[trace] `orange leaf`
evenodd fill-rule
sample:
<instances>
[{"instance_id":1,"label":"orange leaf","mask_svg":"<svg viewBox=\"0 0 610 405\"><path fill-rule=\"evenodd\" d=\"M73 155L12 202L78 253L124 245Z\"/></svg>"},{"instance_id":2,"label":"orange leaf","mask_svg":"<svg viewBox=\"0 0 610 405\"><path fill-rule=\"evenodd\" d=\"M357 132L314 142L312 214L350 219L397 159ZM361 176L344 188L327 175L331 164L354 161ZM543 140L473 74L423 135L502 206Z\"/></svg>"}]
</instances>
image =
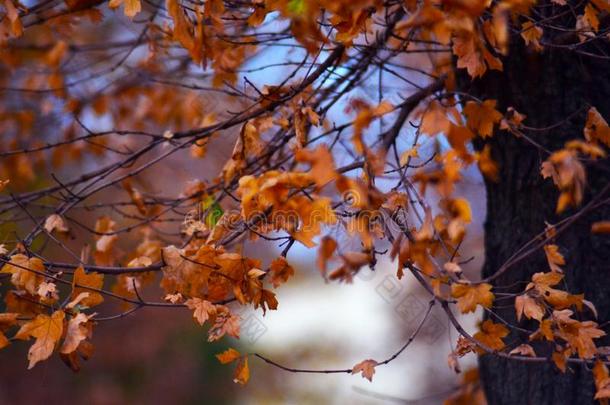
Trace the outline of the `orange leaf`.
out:
<instances>
[{"instance_id":1,"label":"orange leaf","mask_svg":"<svg viewBox=\"0 0 610 405\"><path fill-rule=\"evenodd\" d=\"M551 244L544 246L544 250L551 270L557 272L562 272L561 265L565 265L565 260L561 253L559 253L559 249L557 245Z\"/></svg>"},{"instance_id":2,"label":"orange leaf","mask_svg":"<svg viewBox=\"0 0 610 405\"><path fill-rule=\"evenodd\" d=\"M214 305L210 302L206 300L199 298L192 298L185 301L185 305L190 309L194 311L193 314L193 318L195 318L200 325L204 325L205 321L209 319L210 315L216 314L216 309Z\"/></svg>"},{"instance_id":3,"label":"orange leaf","mask_svg":"<svg viewBox=\"0 0 610 405\"><path fill-rule=\"evenodd\" d=\"M283 283L285 283L289 278L295 274L295 270L291 267L283 256L281 256L272 261L270 268L270 280L274 287L276 288Z\"/></svg>"},{"instance_id":4,"label":"orange leaf","mask_svg":"<svg viewBox=\"0 0 610 405\"><path fill-rule=\"evenodd\" d=\"M87 338L88 329L81 324L88 322L89 317L83 313L78 313L76 316L72 317L68 323L67 331L66 332L66 336L62 345L60 352L64 354L68 354L73 352L77 349L81 342Z\"/></svg>"},{"instance_id":5,"label":"orange leaf","mask_svg":"<svg viewBox=\"0 0 610 405\"><path fill-rule=\"evenodd\" d=\"M509 333L508 329L504 325L494 322L490 320L485 320L480 327L481 330L474 335L473 337L478 341L489 348L493 350L499 350L503 349L505 345L501 338L506 337ZM483 353L485 352L482 348L477 348L477 352Z\"/></svg>"},{"instance_id":6,"label":"orange leaf","mask_svg":"<svg viewBox=\"0 0 610 405\"><path fill-rule=\"evenodd\" d=\"M591 232L593 233L600 234L610 234L610 221L599 221L601 222L596 222L592 224Z\"/></svg>"},{"instance_id":7,"label":"orange leaf","mask_svg":"<svg viewBox=\"0 0 610 405\"><path fill-rule=\"evenodd\" d=\"M537 356L534 350L531 345L525 344L521 344L514 349L509 352L509 354L514 355L520 355L533 357Z\"/></svg>"},{"instance_id":8,"label":"orange leaf","mask_svg":"<svg viewBox=\"0 0 610 405\"><path fill-rule=\"evenodd\" d=\"M244 385L248 382L250 377L250 373L248 365L248 361L247 357L243 357L238 363L234 375L234 382L239 384Z\"/></svg>"},{"instance_id":9,"label":"orange leaf","mask_svg":"<svg viewBox=\"0 0 610 405\"><path fill-rule=\"evenodd\" d=\"M365 378L372 382L373 375L375 374L375 367L379 364L375 360L369 359L361 362L355 365L352 370L352 374L356 374L360 372L363 378Z\"/></svg>"},{"instance_id":10,"label":"orange leaf","mask_svg":"<svg viewBox=\"0 0 610 405\"><path fill-rule=\"evenodd\" d=\"M81 293L88 293L89 295L82 298L80 302L82 306L92 307L101 304L104 300L103 296L100 293L84 287L87 287L95 289L102 289L104 280L103 274L93 273L87 274L82 266L79 266L74 273L72 286L73 288L71 296L71 300L75 300Z\"/></svg>"},{"instance_id":11,"label":"orange leaf","mask_svg":"<svg viewBox=\"0 0 610 405\"><path fill-rule=\"evenodd\" d=\"M474 284L468 284L454 283L451 287L451 295L458 300L457 305L462 313L474 312L477 306L480 305L486 308L491 308L494 298L494 293L491 293L492 285L485 283L473 285Z\"/></svg>"},{"instance_id":12,"label":"orange leaf","mask_svg":"<svg viewBox=\"0 0 610 405\"><path fill-rule=\"evenodd\" d=\"M502 114L495 109L497 101L490 99L479 103L472 101L467 102L464 108L464 113L467 118L468 127L472 130L477 132L483 138L492 136L494 124L500 122L503 117Z\"/></svg>"},{"instance_id":13,"label":"orange leaf","mask_svg":"<svg viewBox=\"0 0 610 405\"><path fill-rule=\"evenodd\" d=\"M51 317L45 314L40 314L33 320L23 325L15 336L18 339L26 340L31 337L35 337L36 341L30 348L28 354L29 364L28 369L32 368L40 361L45 360L51 356L56 344L61 337L63 330L63 323L65 315L63 311L59 310L54 312Z\"/></svg>"},{"instance_id":14,"label":"orange leaf","mask_svg":"<svg viewBox=\"0 0 610 405\"><path fill-rule=\"evenodd\" d=\"M225 351L216 355L217 359L223 364L227 364L241 357L241 354L236 350L232 348L230 348Z\"/></svg>"}]
</instances>

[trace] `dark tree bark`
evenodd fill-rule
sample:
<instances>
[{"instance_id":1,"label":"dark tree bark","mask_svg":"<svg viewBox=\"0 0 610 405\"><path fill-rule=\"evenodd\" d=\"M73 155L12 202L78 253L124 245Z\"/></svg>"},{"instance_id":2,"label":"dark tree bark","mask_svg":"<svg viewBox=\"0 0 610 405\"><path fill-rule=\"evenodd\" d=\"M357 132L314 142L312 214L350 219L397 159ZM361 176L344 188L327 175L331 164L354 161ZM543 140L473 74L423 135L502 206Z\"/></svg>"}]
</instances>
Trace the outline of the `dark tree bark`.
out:
<instances>
[{"instance_id":1,"label":"dark tree bark","mask_svg":"<svg viewBox=\"0 0 610 405\"><path fill-rule=\"evenodd\" d=\"M509 56L504 58L504 72L489 72L481 79L472 81L461 74L458 82L462 90L483 99L497 99L499 112L511 107L528 116L524 124L533 127L547 127L573 116L561 125L545 131L525 131L528 136L550 151L560 149L568 139L582 138L588 106L595 106L606 119L610 119L610 60L591 57L567 49L546 47L540 54L526 48L521 38L513 37ZM499 164L499 182L486 181L487 199L487 217L485 225L485 240L486 258L482 273L484 277L494 274L513 253L545 229L545 222L555 223L579 210L571 209L559 216L555 213L558 192L552 181L541 178L540 167L548 154L524 140L499 130L489 142L494 160ZM480 358L480 374L489 404L592 404L595 391L592 376L587 367L571 365L564 375L552 363L538 364L508 361L487 354ZM566 260L564 288L573 293L584 293L586 298L596 304L600 325L610 320L610 237L590 234L591 224L602 219L610 220L610 204L605 204L579 219L555 240ZM525 287L524 280L530 280L533 273L549 270L543 252L540 248L535 254L516 264L492 283L503 292L522 292ZM610 183L609 162L605 161L587 165L587 185L583 206L597 196ZM514 307L505 301L494 311L509 322L516 324ZM596 41L582 50L610 54L608 42ZM527 341L527 336L513 333L508 341ZM564 24L573 28L575 23L571 16ZM479 139L474 145L479 148L484 144ZM531 329L537 324L522 323ZM574 37L567 41L578 42ZM559 37L547 40L559 41Z\"/></svg>"}]
</instances>

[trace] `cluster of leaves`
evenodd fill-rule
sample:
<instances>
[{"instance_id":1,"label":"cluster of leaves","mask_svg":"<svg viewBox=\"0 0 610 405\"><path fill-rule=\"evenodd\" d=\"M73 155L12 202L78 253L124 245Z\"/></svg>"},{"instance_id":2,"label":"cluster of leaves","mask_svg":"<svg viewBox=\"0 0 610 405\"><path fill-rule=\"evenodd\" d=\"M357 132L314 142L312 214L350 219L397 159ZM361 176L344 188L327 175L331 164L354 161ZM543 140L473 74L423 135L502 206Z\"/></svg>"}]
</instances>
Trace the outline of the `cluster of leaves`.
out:
<instances>
[{"instance_id":1,"label":"cluster of leaves","mask_svg":"<svg viewBox=\"0 0 610 405\"><path fill-rule=\"evenodd\" d=\"M544 37L556 29L547 19L537 20L535 0L465 1L424 0L407 2L299 0L151 2L111 0L107 6L85 0L42 2L29 8L15 0L3 0L0 24L0 83L2 96L0 187L8 192L0 201L3 226L12 225L13 239L5 238L0 273L7 282L6 312L0 315L0 349L17 340L36 339L29 351L30 368L57 351L74 371L92 354L91 334L96 324L125 316L147 306L190 309L197 323L209 325L208 340L239 336L239 306L277 310L276 289L296 273L287 258L294 243L317 249L318 267L324 279L350 282L364 266L375 267L381 248L388 246L400 280L408 271L440 305L461 335L449 363L457 371L459 357L471 352L501 356L517 361L546 360L535 352L551 348L553 361L564 373L569 362L594 362L598 399L610 398L606 352L593 341L606 334L596 322L576 320L574 311L595 313L595 306L582 296L559 289L565 262L553 240L552 226L543 238L550 271L534 274L522 294L499 297L514 300L516 324L487 318L472 337L462 328L451 310L454 303L463 314L482 308L492 314L497 294L490 279L474 282L463 275L460 249L473 215L468 200L455 194L466 171L475 164L489 181L501 181L489 145L474 152L470 141L491 139L500 130L529 141L525 116L512 108L499 112L496 99L482 100L456 91L456 73L463 68L473 80L492 70L501 70L511 41L524 41L533 53L557 45ZM586 185L586 164L604 157L610 144L610 127L595 107L590 106L581 139L568 142L563 149L548 153L540 173L559 189L557 213L581 206ZM227 134L235 139L232 153L218 172L187 184L171 196L154 191L147 174L185 149L195 162L216 162L211 150ZM576 10L575 26L561 29L576 37L571 50L601 37L600 16L610 12L610 4L604 0L591 0ZM381 80L375 102L359 93L373 71L408 83L411 94L397 103L389 101L399 94ZM269 263L247 255L239 243L275 242L283 251ZM248 356L231 349L218 355L222 364L236 362L235 381L244 385L249 379ZM244 74L267 70L277 63L290 70L285 78L260 88ZM391 362L413 339L385 361L369 359L337 372L360 374L371 381L377 367ZM529 319L538 323L528 336L540 349L526 343L506 344L510 331ZM264 60L269 51L285 44L302 57L302 62ZM95 312L106 298L121 302L126 307L118 314L102 316ZM44 177L45 169L61 170L80 161L84 174ZM134 39L117 27L119 8L139 32ZM476 376L467 374L465 389L455 400L481 396L474 387ZM154 283L163 288L163 300L150 301L142 294L154 292ZM356 242L353 249L331 237L340 231ZM608 233L608 222L598 222L591 231ZM407 137L404 125L408 119L419 122ZM570 7L564 0L553 0L550 5L559 10ZM98 130L101 121L110 123L110 129ZM335 123L336 109L346 121ZM438 206L431 206L433 192L438 198ZM137 242L127 234L138 229ZM47 248L51 243L63 256ZM96 160L93 169L83 163ZM28 221L34 224L23 236Z\"/></svg>"}]
</instances>

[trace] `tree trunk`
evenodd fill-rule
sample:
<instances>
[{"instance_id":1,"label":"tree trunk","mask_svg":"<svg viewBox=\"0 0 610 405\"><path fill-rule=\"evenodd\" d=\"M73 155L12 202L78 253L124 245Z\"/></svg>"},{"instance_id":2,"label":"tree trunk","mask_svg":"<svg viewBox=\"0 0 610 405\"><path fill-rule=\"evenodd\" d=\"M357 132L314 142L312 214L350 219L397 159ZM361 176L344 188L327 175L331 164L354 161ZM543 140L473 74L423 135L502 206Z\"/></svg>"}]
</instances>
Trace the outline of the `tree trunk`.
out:
<instances>
[{"instance_id":1,"label":"tree trunk","mask_svg":"<svg viewBox=\"0 0 610 405\"><path fill-rule=\"evenodd\" d=\"M532 139L551 151L561 148L568 139L582 138L588 106L595 106L606 119L610 119L610 61L577 54L567 49L547 48L540 54L526 48L521 37L512 38L509 56L505 58L503 72L490 71L481 79L472 81L459 74L458 83L462 90L483 99L497 99L499 112L511 107L528 116L524 124L530 127L546 127L565 121L561 125L545 131L523 131ZM484 277L494 274L513 253L545 229L545 221L552 224L578 211L572 208L558 216L555 212L558 192L551 180L540 177L540 165L549 155L525 140L498 130L489 142L493 156L499 167L499 182L486 181L487 199L487 217L485 225L485 242L486 258L482 273ZM490 404L592 404L595 390L591 374L587 368L570 364L566 373L561 373L552 363L538 364L508 361L487 354L479 359L483 387ZM566 259L564 288L573 293L584 293L586 298L596 304L600 325L610 320L610 237L590 234L592 221L610 220L610 204L605 204L577 221L558 237L555 242ZM534 272L549 271L544 254L541 249L526 260L520 262L494 281L494 287L503 292L522 292ZM587 184L584 205L599 193L610 182L609 161L587 164ZM510 323L517 324L513 303L503 300L493 311ZM506 342L527 341L527 334L512 333ZM534 330L538 322L522 322L521 326ZM603 46L606 54L610 55L607 40ZM481 148L484 141L477 140L474 147ZM594 50L599 53L600 41L596 41Z\"/></svg>"}]
</instances>

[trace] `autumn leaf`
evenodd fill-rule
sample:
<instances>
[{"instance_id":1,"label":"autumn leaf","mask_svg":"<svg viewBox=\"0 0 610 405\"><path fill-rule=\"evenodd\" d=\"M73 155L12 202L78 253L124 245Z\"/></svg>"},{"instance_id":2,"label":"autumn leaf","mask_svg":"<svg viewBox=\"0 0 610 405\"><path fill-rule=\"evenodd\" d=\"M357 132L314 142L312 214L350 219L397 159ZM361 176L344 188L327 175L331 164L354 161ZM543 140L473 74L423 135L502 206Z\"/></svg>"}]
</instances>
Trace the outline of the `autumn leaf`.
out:
<instances>
[{"instance_id":1,"label":"autumn leaf","mask_svg":"<svg viewBox=\"0 0 610 405\"><path fill-rule=\"evenodd\" d=\"M325 278L327 269L327 264L329 260L333 255L337 247L336 241L332 238L326 235L322 240L319 247L318 252L317 261L317 265L321 273Z\"/></svg>"},{"instance_id":2,"label":"autumn leaf","mask_svg":"<svg viewBox=\"0 0 610 405\"><path fill-rule=\"evenodd\" d=\"M57 215L58 214L53 214L48 217L45 221L44 228L48 233L52 233L55 230L60 233L64 233L68 232L68 228L65 224L61 216Z\"/></svg>"},{"instance_id":3,"label":"autumn leaf","mask_svg":"<svg viewBox=\"0 0 610 405\"><path fill-rule=\"evenodd\" d=\"M11 256L10 261L3 266L0 270L0 273L11 274L11 283L16 287L24 290L33 295L37 295L38 287L43 280L43 276L41 275L45 270L43 262L38 258L29 258L22 254L18 254Z\"/></svg>"},{"instance_id":4,"label":"autumn leaf","mask_svg":"<svg viewBox=\"0 0 610 405\"><path fill-rule=\"evenodd\" d=\"M104 278L103 274L100 274L92 272L87 274L82 266L79 266L75 271L73 276L71 300L75 300L80 294L85 292L89 294L88 296L82 298L79 304L90 308L101 304L104 300L103 296L98 292L92 290L90 288L100 290L103 286Z\"/></svg>"},{"instance_id":5,"label":"autumn leaf","mask_svg":"<svg viewBox=\"0 0 610 405\"><path fill-rule=\"evenodd\" d=\"M489 99L479 103L469 100L464 108L464 114L466 115L469 128L477 133L484 138L492 136L494 124L500 122L503 117L503 115L495 109L497 101Z\"/></svg>"},{"instance_id":6,"label":"autumn leaf","mask_svg":"<svg viewBox=\"0 0 610 405\"><path fill-rule=\"evenodd\" d=\"M375 374L375 367L379 364L375 360L369 359L356 364L352 369L352 374L361 373L362 377L367 379L372 382L373 375Z\"/></svg>"},{"instance_id":7,"label":"autumn leaf","mask_svg":"<svg viewBox=\"0 0 610 405\"><path fill-rule=\"evenodd\" d=\"M328 183L335 179L338 175L335 168L332 155L326 145L319 145L315 150L301 149L297 151L295 157L297 161L309 163L311 165L310 174L314 181L315 181L318 188L322 188Z\"/></svg>"},{"instance_id":8,"label":"autumn leaf","mask_svg":"<svg viewBox=\"0 0 610 405\"><path fill-rule=\"evenodd\" d=\"M198 298L192 298L185 301L185 305L190 309L194 311L193 314L193 318L195 318L200 325L203 325L210 317L216 315L216 308L213 304L206 300Z\"/></svg>"},{"instance_id":9,"label":"autumn leaf","mask_svg":"<svg viewBox=\"0 0 610 405\"><path fill-rule=\"evenodd\" d=\"M543 50L543 48L539 41L541 40L543 33L543 29L530 21L524 22L521 27L521 36L524 40L526 45L531 46L535 51L539 52Z\"/></svg>"},{"instance_id":10,"label":"autumn leaf","mask_svg":"<svg viewBox=\"0 0 610 405\"><path fill-rule=\"evenodd\" d=\"M60 349L60 353L68 354L74 352L78 347L83 340L87 339L88 332L87 328L81 325L89 321L89 316L83 313L78 313L69 320L64 341Z\"/></svg>"},{"instance_id":11,"label":"autumn leaf","mask_svg":"<svg viewBox=\"0 0 610 405\"><path fill-rule=\"evenodd\" d=\"M60 310L55 312L50 316L41 313L33 320L24 324L14 337L18 339L26 340L33 336L36 340L29 350L28 354L29 364L28 369L32 368L39 362L45 360L50 357L57 343L61 337L63 330L64 312Z\"/></svg>"},{"instance_id":12,"label":"autumn leaf","mask_svg":"<svg viewBox=\"0 0 610 405\"><path fill-rule=\"evenodd\" d=\"M444 134L448 134L451 124L448 118L446 109L437 101L432 100L423 114L420 127L420 131L424 134L432 136L443 133Z\"/></svg>"},{"instance_id":13,"label":"autumn leaf","mask_svg":"<svg viewBox=\"0 0 610 405\"><path fill-rule=\"evenodd\" d=\"M452 297L457 298L457 303L458 307L462 313L474 312L477 306L480 305L486 308L490 308L492 305L495 297L493 293L491 292L492 286L486 283L478 284L468 284L454 283L451 287L451 293Z\"/></svg>"},{"instance_id":14,"label":"autumn leaf","mask_svg":"<svg viewBox=\"0 0 610 405\"><path fill-rule=\"evenodd\" d=\"M234 382L239 384L244 385L248 382L250 377L250 373L248 365L248 358L244 356L239 361L237 365L236 369L234 373Z\"/></svg>"},{"instance_id":15,"label":"autumn leaf","mask_svg":"<svg viewBox=\"0 0 610 405\"><path fill-rule=\"evenodd\" d=\"M3 332L4 332L11 327L17 324L17 319L19 315L18 313L0 313L0 349L1 349L9 345L10 343L9 339L5 336Z\"/></svg>"},{"instance_id":16,"label":"autumn leaf","mask_svg":"<svg viewBox=\"0 0 610 405\"><path fill-rule=\"evenodd\" d=\"M556 212L561 213L569 206L578 206L581 202L583 197L586 180L585 170L582 164L578 159L574 151L563 149L559 150L559 151L552 153L546 161L542 163L541 169L541 173L544 178L551 178L560 191L560 195L557 204Z\"/></svg>"},{"instance_id":17,"label":"autumn leaf","mask_svg":"<svg viewBox=\"0 0 610 405\"><path fill-rule=\"evenodd\" d=\"M208 341L212 342L218 340L226 334L239 339L240 326L240 322L241 318L238 316L230 313L228 309L224 309L224 310L217 314L214 323L210 329L208 333Z\"/></svg>"},{"instance_id":18,"label":"autumn leaf","mask_svg":"<svg viewBox=\"0 0 610 405\"><path fill-rule=\"evenodd\" d=\"M476 333L473 337L482 344L493 350L499 350L503 349L505 345L501 338L508 336L509 332L507 328L503 325L486 319L480 326L480 331ZM477 347L477 353L483 353L486 351Z\"/></svg>"},{"instance_id":19,"label":"autumn leaf","mask_svg":"<svg viewBox=\"0 0 610 405\"><path fill-rule=\"evenodd\" d=\"M534 350L531 345L525 344L521 344L509 352L510 355L519 355L532 357L536 357L536 354Z\"/></svg>"},{"instance_id":20,"label":"autumn leaf","mask_svg":"<svg viewBox=\"0 0 610 405\"><path fill-rule=\"evenodd\" d=\"M217 359L222 363L220 364L227 364L241 357L241 354L236 350L232 348L230 348L225 351L216 355Z\"/></svg>"},{"instance_id":21,"label":"autumn leaf","mask_svg":"<svg viewBox=\"0 0 610 405\"><path fill-rule=\"evenodd\" d=\"M598 360L595 364L592 370L595 384L596 388L596 393L594 399L599 400L605 400L610 399L610 377L608 369L606 365L602 361Z\"/></svg>"},{"instance_id":22,"label":"autumn leaf","mask_svg":"<svg viewBox=\"0 0 610 405\"><path fill-rule=\"evenodd\" d=\"M544 249L550 269L557 272L562 272L561 266L565 265L565 260L563 256L559 251L558 246L553 244L544 245Z\"/></svg>"},{"instance_id":23,"label":"autumn leaf","mask_svg":"<svg viewBox=\"0 0 610 405\"><path fill-rule=\"evenodd\" d=\"M517 319L519 322L524 314L528 319L535 319L541 321L545 313L544 308L536 299L530 296L526 293L515 298L515 306Z\"/></svg>"},{"instance_id":24,"label":"autumn leaf","mask_svg":"<svg viewBox=\"0 0 610 405\"><path fill-rule=\"evenodd\" d=\"M585 124L584 131L585 138L589 141L594 142L601 142L610 148L610 128L607 122L595 107L591 107L588 111L587 115L587 119Z\"/></svg>"},{"instance_id":25,"label":"autumn leaf","mask_svg":"<svg viewBox=\"0 0 610 405\"><path fill-rule=\"evenodd\" d=\"M291 277L295 274L294 268L288 264L287 260L281 256L272 261L270 268L270 280L272 284L275 288L284 283Z\"/></svg>"},{"instance_id":26,"label":"autumn leaf","mask_svg":"<svg viewBox=\"0 0 610 405\"><path fill-rule=\"evenodd\" d=\"M498 171L498 167L496 163L491 156L491 148L489 144L486 144L481 152L476 152L475 156L477 160L478 166L482 174L488 179L495 182L499 181Z\"/></svg>"},{"instance_id":27,"label":"autumn leaf","mask_svg":"<svg viewBox=\"0 0 610 405\"><path fill-rule=\"evenodd\" d=\"M592 233L599 234L610 234L610 221L600 221L592 224L591 231Z\"/></svg>"},{"instance_id":28,"label":"autumn leaf","mask_svg":"<svg viewBox=\"0 0 610 405\"><path fill-rule=\"evenodd\" d=\"M583 295L573 295L565 291L553 288L552 287L558 284L563 278L563 274L556 272L549 272L545 273L535 273L532 277L532 282L527 285L526 291L534 288L543 299L556 309L564 309L574 305L580 310L583 304Z\"/></svg>"},{"instance_id":29,"label":"autumn leaf","mask_svg":"<svg viewBox=\"0 0 610 405\"><path fill-rule=\"evenodd\" d=\"M126 17L132 18L136 15L141 11L141 4L140 0L110 0L108 5L110 9L114 9L118 8L122 4L124 4L124 13Z\"/></svg>"}]
</instances>

